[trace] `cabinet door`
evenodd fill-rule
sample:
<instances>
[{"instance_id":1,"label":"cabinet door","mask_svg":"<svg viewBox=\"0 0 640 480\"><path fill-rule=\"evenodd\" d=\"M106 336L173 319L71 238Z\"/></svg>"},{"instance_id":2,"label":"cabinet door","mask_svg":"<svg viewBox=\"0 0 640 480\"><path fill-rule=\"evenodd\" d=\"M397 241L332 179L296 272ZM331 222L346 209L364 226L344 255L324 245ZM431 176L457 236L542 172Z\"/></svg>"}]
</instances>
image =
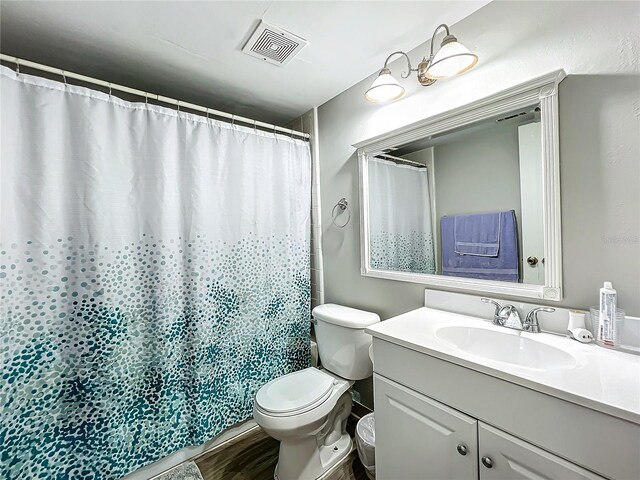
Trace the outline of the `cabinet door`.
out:
<instances>
[{"instance_id":1,"label":"cabinet door","mask_svg":"<svg viewBox=\"0 0 640 480\"><path fill-rule=\"evenodd\" d=\"M480 480L517 480L521 479L548 480L560 479L565 480L592 480L605 478L597 475L559 457L481 422L478 422L479 437L480 475Z\"/></svg>"},{"instance_id":2,"label":"cabinet door","mask_svg":"<svg viewBox=\"0 0 640 480\"><path fill-rule=\"evenodd\" d=\"M378 375L374 375L376 439L376 479L381 480L419 480L423 479L452 480L470 480L478 478L477 421L453 409Z\"/></svg>"}]
</instances>

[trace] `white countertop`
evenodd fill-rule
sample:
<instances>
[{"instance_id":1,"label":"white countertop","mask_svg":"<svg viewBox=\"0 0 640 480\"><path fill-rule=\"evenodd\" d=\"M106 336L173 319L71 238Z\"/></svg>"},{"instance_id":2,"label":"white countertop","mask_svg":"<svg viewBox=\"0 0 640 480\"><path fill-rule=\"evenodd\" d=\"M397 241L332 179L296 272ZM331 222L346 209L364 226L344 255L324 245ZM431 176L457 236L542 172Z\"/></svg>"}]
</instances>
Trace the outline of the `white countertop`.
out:
<instances>
[{"instance_id":1,"label":"white countertop","mask_svg":"<svg viewBox=\"0 0 640 480\"><path fill-rule=\"evenodd\" d=\"M377 338L477 371L577 404L635 423L640 425L640 356L608 349L592 344L583 344L564 336L545 333L529 333L498 326L479 318L426 308L421 308L368 327L366 332ZM444 326L478 327L502 333L533 339L558 348L574 357L577 363L571 368L557 369L530 368L470 354L439 338L436 334L437 330Z\"/></svg>"}]
</instances>

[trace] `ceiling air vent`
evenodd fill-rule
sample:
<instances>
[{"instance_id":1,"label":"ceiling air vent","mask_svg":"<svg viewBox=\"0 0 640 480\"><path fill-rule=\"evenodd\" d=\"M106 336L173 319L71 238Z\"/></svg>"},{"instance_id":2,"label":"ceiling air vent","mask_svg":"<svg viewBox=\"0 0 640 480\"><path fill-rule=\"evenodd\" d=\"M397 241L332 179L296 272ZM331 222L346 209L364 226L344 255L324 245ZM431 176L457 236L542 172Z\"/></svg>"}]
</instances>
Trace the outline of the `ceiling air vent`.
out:
<instances>
[{"instance_id":1,"label":"ceiling air vent","mask_svg":"<svg viewBox=\"0 0 640 480\"><path fill-rule=\"evenodd\" d=\"M273 26L261 21L257 28L251 36L241 51L247 54L272 64L280 66L286 65L299 51L307 45L307 41L287 31L275 26Z\"/></svg>"}]
</instances>

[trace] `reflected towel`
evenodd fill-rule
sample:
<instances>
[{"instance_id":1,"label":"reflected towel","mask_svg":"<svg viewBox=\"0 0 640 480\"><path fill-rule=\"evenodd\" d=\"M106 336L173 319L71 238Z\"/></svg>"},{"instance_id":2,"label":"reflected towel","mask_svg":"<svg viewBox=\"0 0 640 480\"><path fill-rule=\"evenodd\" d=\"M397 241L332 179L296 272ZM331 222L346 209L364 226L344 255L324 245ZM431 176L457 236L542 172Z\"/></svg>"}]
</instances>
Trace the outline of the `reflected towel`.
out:
<instances>
[{"instance_id":1,"label":"reflected towel","mask_svg":"<svg viewBox=\"0 0 640 480\"><path fill-rule=\"evenodd\" d=\"M442 216L441 221L441 248L442 270L443 275L460 277L513 282L519 282L519 259L517 229L514 211L500 212L500 233L498 255L494 257L471 255L462 255L455 252L455 241L454 236L455 216Z\"/></svg>"},{"instance_id":2,"label":"reflected towel","mask_svg":"<svg viewBox=\"0 0 640 480\"><path fill-rule=\"evenodd\" d=\"M493 213L454 216L454 252L461 255L468 255L492 257L497 257L499 251L501 227L501 212Z\"/></svg>"}]
</instances>

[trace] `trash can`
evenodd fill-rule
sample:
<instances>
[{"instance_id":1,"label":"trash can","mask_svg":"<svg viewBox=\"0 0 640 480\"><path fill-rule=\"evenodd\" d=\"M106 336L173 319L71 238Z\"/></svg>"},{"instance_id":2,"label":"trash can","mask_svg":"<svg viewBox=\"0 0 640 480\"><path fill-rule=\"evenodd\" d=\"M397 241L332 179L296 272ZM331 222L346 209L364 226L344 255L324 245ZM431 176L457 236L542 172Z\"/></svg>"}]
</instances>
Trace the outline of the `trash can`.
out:
<instances>
[{"instance_id":1,"label":"trash can","mask_svg":"<svg viewBox=\"0 0 640 480\"><path fill-rule=\"evenodd\" d=\"M356 428L356 445L359 457L366 470L366 473L369 479L375 479L375 424L374 413L370 413L362 417L358 422Z\"/></svg>"}]
</instances>

